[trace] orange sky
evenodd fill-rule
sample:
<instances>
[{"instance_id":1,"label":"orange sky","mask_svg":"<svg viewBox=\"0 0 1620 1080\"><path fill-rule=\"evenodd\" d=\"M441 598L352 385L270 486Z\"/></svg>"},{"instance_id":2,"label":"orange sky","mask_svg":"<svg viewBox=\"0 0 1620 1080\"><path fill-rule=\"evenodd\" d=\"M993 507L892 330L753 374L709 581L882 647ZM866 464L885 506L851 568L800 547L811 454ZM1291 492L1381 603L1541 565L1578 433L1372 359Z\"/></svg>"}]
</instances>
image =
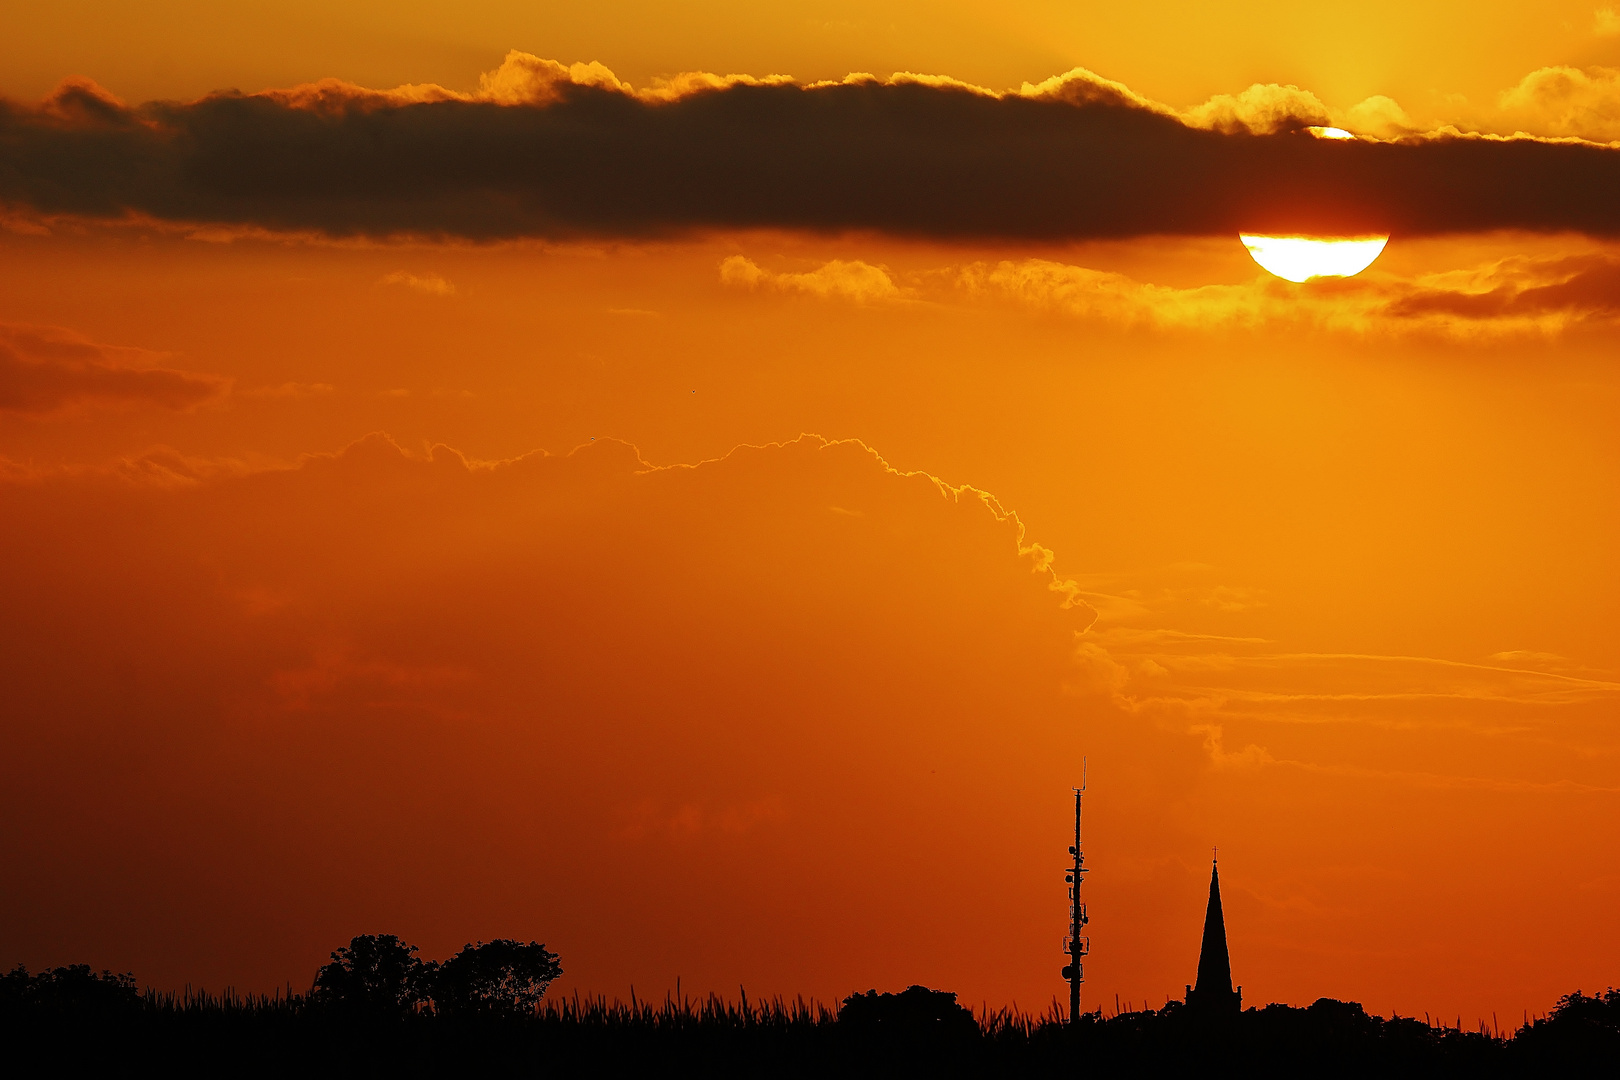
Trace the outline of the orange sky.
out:
<instances>
[{"instance_id":1,"label":"orange sky","mask_svg":"<svg viewBox=\"0 0 1620 1080\"><path fill-rule=\"evenodd\" d=\"M479 937L540 938L563 955L564 989L839 994L925 982L982 1002L1043 1007L1060 992L1069 787L1090 758L1087 1002L1164 1002L1193 977L1210 847L1219 844L1235 978L1250 1003L1345 997L1377 1011L1509 1019L1616 981L1619 830L1620 575L1615 568L1620 247L1604 234L1502 227L1395 240L1362 277L1294 286L1268 278L1232 236L1011 240L771 227L514 239L348 238L156 211L113 221L17 200L0 238L0 859L0 965L93 962L163 985L303 986L327 951L357 932L397 932L438 958ZM66 76L90 77L129 102L337 77L373 87L432 82L465 94L514 47L568 63L598 60L634 85L690 69L834 79L855 70L937 72L1000 89L1084 66L1213 129L1298 100L1273 89L1194 111L1254 83L1295 83L1337 119L1387 138L1369 95L1398 99L1413 127L1620 138L1620 23L1589 5L1313 8L1309 21L1246 4L1211 26L1207 6L1119 9L720 5L615 18L485 4L450 23L424 6L171 5L133 16L95 3L9 13L0 93L33 103Z\"/></svg>"},{"instance_id":2,"label":"orange sky","mask_svg":"<svg viewBox=\"0 0 1620 1080\"><path fill-rule=\"evenodd\" d=\"M793 0L772 4L717 0L675 3L626 0L605 11L583 4L474 0L450 8L423 0L348 0L340 5L301 0L250 0L225 6L197 0L154 0L136 5L99 0L66 0L51 4L0 4L11 30L0 44L0 93L40 97L67 74L90 75L126 98L189 97L226 86L252 90L335 76L372 86L431 81L464 89L514 47L566 62L599 60L639 86L655 76L690 70L788 74L804 80L839 78L851 71L941 73L1000 88L1083 65L1181 107L1258 82L1296 83L1346 107L1376 93L1424 108L1458 94L1484 103L1537 67L1620 63L1620 35L1608 4L1591 0L1549 0L1543 3L1448 0L1417 5L1390 0L1301 4L1269 0L1214 5L1184 0L1144 5L1026 0L996 5L940 0Z\"/></svg>"}]
</instances>

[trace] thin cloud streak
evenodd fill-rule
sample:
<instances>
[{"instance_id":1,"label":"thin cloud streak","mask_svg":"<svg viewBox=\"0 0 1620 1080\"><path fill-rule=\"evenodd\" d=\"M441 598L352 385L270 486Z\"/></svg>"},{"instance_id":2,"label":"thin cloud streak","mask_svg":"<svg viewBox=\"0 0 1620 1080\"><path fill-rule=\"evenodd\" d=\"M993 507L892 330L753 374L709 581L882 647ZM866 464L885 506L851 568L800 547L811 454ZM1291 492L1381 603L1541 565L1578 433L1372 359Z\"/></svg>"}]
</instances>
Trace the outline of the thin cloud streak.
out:
<instances>
[{"instance_id":1,"label":"thin cloud streak","mask_svg":"<svg viewBox=\"0 0 1620 1080\"><path fill-rule=\"evenodd\" d=\"M0 411L39 417L66 412L81 407L153 407L171 410L186 410L225 395L231 380L211 374L185 371L154 365L144 350L98 344L70 330L55 327L0 323Z\"/></svg>"},{"instance_id":2,"label":"thin cloud streak","mask_svg":"<svg viewBox=\"0 0 1620 1080\"><path fill-rule=\"evenodd\" d=\"M1007 300L1037 310L1165 331L1250 329L1270 325L1299 326L1336 333L1418 335L1460 340L1530 335L1548 336L1584 326L1609 326L1620 317L1620 255L1601 251L1557 257L1513 256L1468 269L1405 277L1372 270L1350 278L1319 278L1298 284L1261 274L1249 282L1180 288L1157 285L1121 274L1045 259L1006 260L940 268L897 281L886 269L858 261L834 260L804 272L773 272L738 254L720 265L719 282L726 287L805 294L824 300L866 304L904 299L946 302Z\"/></svg>"},{"instance_id":3,"label":"thin cloud streak","mask_svg":"<svg viewBox=\"0 0 1620 1080\"><path fill-rule=\"evenodd\" d=\"M1429 772L1369 769L1350 766L1324 765L1295 760L1271 759L1267 764L1298 769L1320 774L1401 783L1415 786L1496 791L1506 793L1589 794L1620 794L1620 787L1587 784L1565 779L1542 782L1515 779L1441 774Z\"/></svg>"}]
</instances>

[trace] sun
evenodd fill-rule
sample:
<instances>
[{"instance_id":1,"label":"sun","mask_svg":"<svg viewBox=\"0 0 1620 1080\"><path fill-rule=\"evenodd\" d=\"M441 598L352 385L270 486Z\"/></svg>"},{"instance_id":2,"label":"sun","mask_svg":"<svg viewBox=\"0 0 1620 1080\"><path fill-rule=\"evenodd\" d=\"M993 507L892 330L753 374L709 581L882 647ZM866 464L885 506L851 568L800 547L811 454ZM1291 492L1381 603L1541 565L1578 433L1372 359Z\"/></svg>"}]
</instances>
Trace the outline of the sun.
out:
<instances>
[{"instance_id":1,"label":"sun","mask_svg":"<svg viewBox=\"0 0 1620 1080\"><path fill-rule=\"evenodd\" d=\"M1315 277L1348 277L1364 271L1383 251L1389 239L1388 235L1328 238L1240 234L1240 239L1256 262L1273 275L1295 282L1303 282Z\"/></svg>"}]
</instances>

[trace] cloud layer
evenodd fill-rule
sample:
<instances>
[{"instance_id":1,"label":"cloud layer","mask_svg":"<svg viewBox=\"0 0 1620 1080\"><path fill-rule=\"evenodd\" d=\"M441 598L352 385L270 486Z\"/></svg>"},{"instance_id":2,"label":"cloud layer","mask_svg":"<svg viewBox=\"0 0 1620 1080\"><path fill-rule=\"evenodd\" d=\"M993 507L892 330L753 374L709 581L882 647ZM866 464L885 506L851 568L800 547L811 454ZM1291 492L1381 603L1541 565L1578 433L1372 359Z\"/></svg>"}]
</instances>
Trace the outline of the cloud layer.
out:
<instances>
[{"instance_id":1,"label":"cloud layer","mask_svg":"<svg viewBox=\"0 0 1620 1080\"><path fill-rule=\"evenodd\" d=\"M811 270L777 273L743 256L733 255L720 262L720 283L742 289L766 289L864 305L911 301L945 303L999 299L1080 318L1161 329L1207 331L1278 325L1360 334L1418 334L1465 340L1532 334L1551 335L1584 327L1607 329L1620 317L1620 259L1610 249L1558 256L1510 256L1465 269L1403 277L1374 269L1351 278L1319 278L1298 285L1257 271L1251 282L1183 287L1159 286L1124 274L1044 259L1005 260L944 267L897 277L885 268L859 261L833 260Z\"/></svg>"},{"instance_id":2,"label":"cloud layer","mask_svg":"<svg viewBox=\"0 0 1620 1080\"><path fill-rule=\"evenodd\" d=\"M1620 229L1620 150L1574 141L1441 134L1391 141L1315 139L1306 128L1332 119L1297 87L1258 87L1180 114L1082 70L1004 95L944 79L904 75L801 86L783 80L689 75L649 90L633 91L599 65L562 65L516 53L472 95L422 85L377 92L333 81L254 95L221 93L193 102L124 106L88 82L68 83L42 105L0 105L0 200L31 212L373 236L405 234L477 238L659 236L709 228L775 227L948 238L1060 239L1249 231L1420 234L1507 228L1613 233Z\"/></svg>"}]
</instances>

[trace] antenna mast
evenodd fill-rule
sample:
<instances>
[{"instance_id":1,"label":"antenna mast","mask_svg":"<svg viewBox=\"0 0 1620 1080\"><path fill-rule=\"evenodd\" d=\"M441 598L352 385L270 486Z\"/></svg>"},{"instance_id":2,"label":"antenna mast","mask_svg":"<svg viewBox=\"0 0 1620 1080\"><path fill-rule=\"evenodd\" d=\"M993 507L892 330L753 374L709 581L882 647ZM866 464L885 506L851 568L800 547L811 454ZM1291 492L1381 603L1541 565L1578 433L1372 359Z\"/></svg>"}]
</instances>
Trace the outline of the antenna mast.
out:
<instances>
[{"instance_id":1,"label":"antenna mast","mask_svg":"<svg viewBox=\"0 0 1620 1080\"><path fill-rule=\"evenodd\" d=\"M1083 980L1083 960L1089 953L1089 938L1082 933L1089 920L1082 900L1081 888L1085 871L1081 827L1082 800L1086 783L1086 766L1083 759L1082 785L1074 789L1075 799L1075 827L1074 844L1068 850L1073 859L1072 866L1065 869L1066 880L1070 885L1070 932L1064 943L1064 950L1070 961L1063 969L1062 975L1068 981L1070 990L1069 1019L1071 1024L1075 1023L1080 1015L1081 987Z\"/></svg>"}]
</instances>

